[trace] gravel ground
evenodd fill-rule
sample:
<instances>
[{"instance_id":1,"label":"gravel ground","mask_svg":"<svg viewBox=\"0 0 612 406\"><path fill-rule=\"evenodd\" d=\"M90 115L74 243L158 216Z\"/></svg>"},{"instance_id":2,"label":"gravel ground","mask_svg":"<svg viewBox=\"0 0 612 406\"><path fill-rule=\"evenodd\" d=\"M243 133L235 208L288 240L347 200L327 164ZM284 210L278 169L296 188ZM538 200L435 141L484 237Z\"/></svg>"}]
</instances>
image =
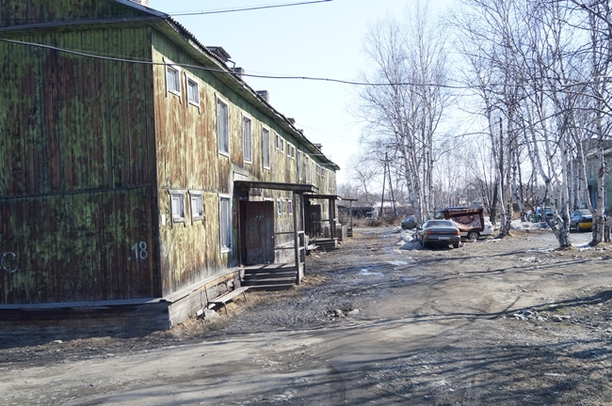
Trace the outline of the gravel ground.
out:
<instances>
[{"instance_id":1,"label":"gravel ground","mask_svg":"<svg viewBox=\"0 0 612 406\"><path fill-rule=\"evenodd\" d=\"M526 405L612 405L612 284L609 270L612 258L608 244L588 249L589 234L572 234L574 249L558 251L553 234L540 230L515 231L510 238L481 240L456 249L422 249L407 232L389 229L355 229L355 236L336 251L314 253L308 258L305 282L290 291L248 293L249 301L229 305L230 314L208 322L195 319L167 331L140 336L85 338L81 336L44 338L24 337L17 340L4 336L0 346L0 402L4 405L119 404L123 405L244 404L303 404Z\"/></svg>"}]
</instances>

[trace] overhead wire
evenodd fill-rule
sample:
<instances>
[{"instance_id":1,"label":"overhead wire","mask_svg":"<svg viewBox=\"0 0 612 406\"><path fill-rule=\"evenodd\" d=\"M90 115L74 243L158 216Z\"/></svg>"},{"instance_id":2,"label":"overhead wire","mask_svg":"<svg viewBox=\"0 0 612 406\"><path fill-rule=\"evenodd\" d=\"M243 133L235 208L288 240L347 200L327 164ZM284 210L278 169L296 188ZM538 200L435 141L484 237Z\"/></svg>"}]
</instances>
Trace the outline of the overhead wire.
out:
<instances>
[{"instance_id":1,"label":"overhead wire","mask_svg":"<svg viewBox=\"0 0 612 406\"><path fill-rule=\"evenodd\" d=\"M234 74L231 70L212 68L197 65L178 63L156 62L148 60L141 60L106 56L50 45L10 39L6 38L0 38L0 42L36 47L89 58L127 63L146 65L173 66L224 74ZM263 79L288 80L300 80L317 81L335 83L357 86L369 86L373 87L392 86L410 86L429 87L434 86L443 88L460 90L473 88L469 86L419 83L411 82L381 82L377 83L373 82L363 82L331 78L290 75L270 75L242 73L241 76Z\"/></svg>"},{"instance_id":2,"label":"overhead wire","mask_svg":"<svg viewBox=\"0 0 612 406\"><path fill-rule=\"evenodd\" d=\"M241 8L229 9L224 9L208 11L197 11L185 12L165 13L171 16L182 16L203 15L216 14L236 12L249 11L261 10L268 9L289 7L307 5L326 2L330 2L333 0L313 0L311 1L302 2L296 3L289 3L276 5L272 5L254 6Z\"/></svg>"}]
</instances>

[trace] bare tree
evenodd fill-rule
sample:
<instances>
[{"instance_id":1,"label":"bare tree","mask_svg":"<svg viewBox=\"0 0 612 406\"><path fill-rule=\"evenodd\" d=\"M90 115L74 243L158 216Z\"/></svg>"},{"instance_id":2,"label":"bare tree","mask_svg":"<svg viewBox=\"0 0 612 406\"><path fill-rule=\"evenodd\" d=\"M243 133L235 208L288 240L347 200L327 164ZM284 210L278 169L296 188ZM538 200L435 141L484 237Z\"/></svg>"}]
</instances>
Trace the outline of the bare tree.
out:
<instances>
[{"instance_id":1,"label":"bare tree","mask_svg":"<svg viewBox=\"0 0 612 406\"><path fill-rule=\"evenodd\" d=\"M437 155L437 142L436 133L443 113L449 102L450 94L444 87L447 79L447 71L444 41L440 30L435 30L427 8L417 1L409 11L404 23L400 24L390 17L371 27L365 50L375 70L364 78L373 86L366 87L360 94L363 102L362 113L370 125L370 135L367 139L371 149L386 153L393 161L395 170L405 181L406 189L418 220L432 217L434 209L432 198L433 188L433 168Z\"/></svg>"}]
</instances>

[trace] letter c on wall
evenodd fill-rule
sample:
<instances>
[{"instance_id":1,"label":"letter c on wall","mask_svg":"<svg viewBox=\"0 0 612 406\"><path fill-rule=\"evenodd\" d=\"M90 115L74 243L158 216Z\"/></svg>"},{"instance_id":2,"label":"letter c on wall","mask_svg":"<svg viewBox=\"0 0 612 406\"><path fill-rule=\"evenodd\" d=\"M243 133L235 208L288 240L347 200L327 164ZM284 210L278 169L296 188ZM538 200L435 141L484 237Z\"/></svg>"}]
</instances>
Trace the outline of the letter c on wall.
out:
<instances>
[{"instance_id":1,"label":"letter c on wall","mask_svg":"<svg viewBox=\"0 0 612 406\"><path fill-rule=\"evenodd\" d=\"M6 271L12 273L12 274L17 272L20 266L16 265L14 269L9 269L6 267L5 260L7 256L12 256L14 260L16 258L16 254L12 252L5 252L0 259L0 267Z\"/></svg>"}]
</instances>

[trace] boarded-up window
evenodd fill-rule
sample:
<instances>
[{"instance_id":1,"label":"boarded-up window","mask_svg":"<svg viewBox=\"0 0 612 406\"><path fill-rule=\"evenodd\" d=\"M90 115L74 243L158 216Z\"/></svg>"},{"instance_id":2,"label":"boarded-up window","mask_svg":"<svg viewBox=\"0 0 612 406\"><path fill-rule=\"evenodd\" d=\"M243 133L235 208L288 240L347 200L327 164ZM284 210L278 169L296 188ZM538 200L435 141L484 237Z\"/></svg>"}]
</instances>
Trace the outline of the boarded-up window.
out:
<instances>
[{"instance_id":1,"label":"boarded-up window","mask_svg":"<svg viewBox=\"0 0 612 406\"><path fill-rule=\"evenodd\" d=\"M229 154L229 146L228 109L228 105L220 99L218 97L217 102L217 127L218 147L220 152L225 154Z\"/></svg>"},{"instance_id":2,"label":"boarded-up window","mask_svg":"<svg viewBox=\"0 0 612 406\"><path fill-rule=\"evenodd\" d=\"M264 128L262 128L262 155L263 167L267 169L271 168L270 167L270 133L268 129Z\"/></svg>"},{"instance_id":3,"label":"boarded-up window","mask_svg":"<svg viewBox=\"0 0 612 406\"><path fill-rule=\"evenodd\" d=\"M222 252L226 252L231 250L232 246L232 220L231 199L230 197L220 196L219 198L220 208L219 206L220 218L220 238L221 248Z\"/></svg>"},{"instance_id":4,"label":"boarded-up window","mask_svg":"<svg viewBox=\"0 0 612 406\"><path fill-rule=\"evenodd\" d=\"M249 163L252 162L252 142L251 119L247 117L243 117L242 123L243 143L243 157L244 161Z\"/></svg>"}]
</instances>

